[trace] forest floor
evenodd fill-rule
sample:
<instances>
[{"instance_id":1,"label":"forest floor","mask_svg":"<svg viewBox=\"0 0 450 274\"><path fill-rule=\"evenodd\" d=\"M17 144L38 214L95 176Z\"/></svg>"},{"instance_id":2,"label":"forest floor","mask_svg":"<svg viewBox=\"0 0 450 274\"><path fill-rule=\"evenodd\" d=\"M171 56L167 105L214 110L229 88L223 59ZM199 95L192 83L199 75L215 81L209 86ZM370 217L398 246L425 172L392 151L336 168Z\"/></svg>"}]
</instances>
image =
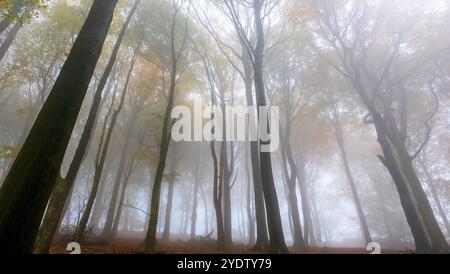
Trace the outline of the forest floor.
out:
<instances>
[{"instance_id":1,"label":"forest floor","mask_svg":"<svg viewBox=\"0 0 450 274\"><path fill-rule=\"evenodd\" d=\"M250 248L242 244L235 244L230 248L225 251L221 251L216 248L214 241L203 242L183 241L175 241L158 244L157 253L162 254L259 254ZM84 254L143 254L144 247L141 239L119 239L109 243L98 241L90 241L81 244L81 252ZM296 249L290 248L289 250L290 254L368 254L369 252L362 248L354 248L320 247L318 248ZM57 244L52 247L50 251L51 254L68 254L69 252L64 245ZM382 254L399 254L406 253L406 251L394 250L382 250ZM263 252L258 253L263 255Z\"/></svg>"}]
</instances>

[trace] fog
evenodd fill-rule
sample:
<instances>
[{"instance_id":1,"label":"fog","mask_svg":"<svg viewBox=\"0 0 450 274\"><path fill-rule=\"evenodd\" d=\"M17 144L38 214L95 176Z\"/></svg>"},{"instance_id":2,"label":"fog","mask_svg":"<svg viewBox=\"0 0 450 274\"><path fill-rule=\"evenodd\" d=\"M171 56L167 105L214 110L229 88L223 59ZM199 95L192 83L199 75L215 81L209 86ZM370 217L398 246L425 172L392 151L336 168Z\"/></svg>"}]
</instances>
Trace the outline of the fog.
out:
<instances>
[{"instance_id":1,"label":"fog","mask_svg":"<svg viewBox=\"0 0 450 274\"><path fill-rule=\"evenodd\" d=\"M92 253L196 253L272 252L279 253L367 253L366 246L375 241L385 253L440 253L449 251L450 229L450 30L450 3L438 0L316 0L193 1L185 0L122 0L108 8L96 1L74 1L52 0L26 4L9 0L0 10L0 208L0 246L5 243L5 252L64 253L68 242L78 242ZM251 140L251 111L227 120L226 109L237 111L251 105L259 117L260 139ZM96 22L96 28L89 24L90 16L108 18L108 10L115 10L111 22ZM95 47L74 53L83 42L101 45L97 63ZM229 140L226 132L235 132L245 129L245 140ZM267 107L276 116L264 116L262 107ZM91 32L91 39L81 39L83 31ZM173 114L177 106L188 114ZM91 77L83 71L96 67ZM270 144L276 149L265 151L263 146ZM94 36L101 27L105 34Z\"/></svg>"}]
</instances>

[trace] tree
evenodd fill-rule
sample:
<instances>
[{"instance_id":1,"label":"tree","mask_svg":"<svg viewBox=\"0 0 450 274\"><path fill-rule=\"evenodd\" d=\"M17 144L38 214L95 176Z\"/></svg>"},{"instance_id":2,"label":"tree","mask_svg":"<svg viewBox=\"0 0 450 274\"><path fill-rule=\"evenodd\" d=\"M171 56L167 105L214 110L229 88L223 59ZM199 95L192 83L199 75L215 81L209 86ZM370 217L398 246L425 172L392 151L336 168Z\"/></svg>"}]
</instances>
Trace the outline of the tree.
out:
<instances>
[{"instance_id":1,"label":"tree","mask_svg":"<svg viewBox=\"0 0 450 274\"><path fill-rule=\"evenodd\" d=\"M83 100L102 49L103 44L109 29L117 0L106 1L94 0L90 12L55 83L24 144L10 170L0 191L0 202L2 206L0 210L0 243L1 249L8 253L30 253L32 249L46 205L59 173L60 166Z\"/></svg>"},{"instance_id":2,"label":"tree","mask_svg":"<svg viewBox=\"0 0 450 274\"><path fill-rule=\"evenodd\" d=\"M52 193L47 210L47 212L43 220L36 245L35 252L40 253L46 253L48 252L55 233L62 218L63 218L66 206L70 198L70 194L82 163L89 148L92 132L95 131L98 113L101 108L102 104L103 93L115 63L123 40L130 22L141 0L136 0L125 21L123 24L113 49L108 63L104 71L97 87L88 117L76 151L65 178L61 178L57 181Z\"/></svg>"},{"instance_id":3,"label":"tree","mask_svg":"<svg viewBox=\"0 0 450 274\"><path fill-rule=\"evenodd\" d=\"M400 28L397 32L384 35L378 33L378 27L384 27L377 24L372 26L368 23L370 14L377 11L383 12L384 5L370 4L366 1L345 1L332 5L328 3L309 3L315 10L314 16L317 20L318 28L317 32L323 41L332 48L338 59L336 62L323 55L325 61L332 66L347 79L368 111L365 120L365 124L372 124L375 128L383 154L378 156L390 173L398 190L403 208L416 243L417 252L444 252L448 249L448 245L438 224L414 167L413 162L420 153L427 142L427 138L413 150L407 147L407 126L401 112L405 109L406 97L398 101L398 107L394 108L390 100L397 89L390 85L392 78L391 72L401 58L401 47L405 40L406 31ZM413 63L413 67L401 72L401 76L395 77L397 81L408 79L419 65L426 63L438 53L426 54L423 60ZM377 61L368 57L370 53L381 48L390 53ZM381 37L360 36L362 32ZM352 15L342 17L338 15L348 12ZM349 32L346 26L351 27L356 35ZM386 44L375 43L382 40L390 42ZM409 192L410 188L412 192L412 198Z\"/></svg>"},{"instance_id":4,"label":"tree","mask_svg":"<svg viewBox=\"0 0 450 274\"><path fill-rule=\"evenodd\" d=\"M163 125L160 144L160 154L152 191L150 218L146 239L146 246L145 251L148 253L154 253L156 245L156 236L159 212L161 188L166 162L166 158L168 153L171 137L171 127L172 129L171 113L174 103L174 99L176 91L177 80L179 79L178 65L186 45L188 34L188 19L186 19L183 36L180 48L176 50L176 32L178 21L178 17L184 4L176 1L172 1L172 5L173 11L171 19L170 32L169 37L170 45L170 81L169 90L167 96L167 105L163 121Z\"/></svg>"},{"instance_id":5,"label":"tree","mask_svg":"<svg viewBox=\"0 0 450 274\"><path fill-rule=\"evenodd\" d=\"M232 0L224 0L224 2L240 39L245 46L245 50L248 52L253 67L256 102L257 107L262 107L267 106L266 99L264 79L264 57L266 50L266 38L264 28L264 21L270 13L280 3L277 1L255 0L249 5L252 10L256 36L256 44L251 42L239 19L239 15L238 8L239 4ZM280 253L286 253L288 252L286 247L281 220L279 206L273 176L271 158L271 153L260 150L259 155L261 170L262 185L266 206L266 211L268 223L270 240L270 248L273 252ZM269 124L268 128L270 132Z\"/></svg>"},{"instance_id":6,"label":"tree","mask_svg":"<svg viewBox=\"0 0 450 274\"><path fill-rule=\"evenodd\" d=\"M359 197L355 182L354 177L351 171L347 154L344 141L345 141L342 127L341 122L341 108L339 105L331 103L331 104L326 111L325 115L328 122L331 126L337 141L344 169L349 186L351 191L357 214L361 227L362 234L365 240L366 245L372 242L372 238L370 234L366 218L364 212L362 208L361 201Z\"/></svg>"}]
</instances>

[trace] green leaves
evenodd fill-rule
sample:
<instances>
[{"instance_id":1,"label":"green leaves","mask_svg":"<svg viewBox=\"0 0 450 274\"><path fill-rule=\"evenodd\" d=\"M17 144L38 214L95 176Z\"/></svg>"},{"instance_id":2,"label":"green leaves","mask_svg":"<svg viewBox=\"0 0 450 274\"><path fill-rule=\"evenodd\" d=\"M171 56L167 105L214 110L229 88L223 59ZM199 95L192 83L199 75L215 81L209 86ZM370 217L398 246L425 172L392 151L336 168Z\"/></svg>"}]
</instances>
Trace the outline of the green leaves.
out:
<instances>
[{"instance_id":1,"label":"green leaves","mask_svg":"<svg viewBox=\"0 0 450 274\"><path fill-rule=\"evenodd\" d=\"M16 20L21 20L24 24L33 18L33 17L37 16L37 12L39 9L46 8L48 5L49 0L6 0L0 2L0 19L6 19L12 22Z\"/></svg>"}]
</instances>

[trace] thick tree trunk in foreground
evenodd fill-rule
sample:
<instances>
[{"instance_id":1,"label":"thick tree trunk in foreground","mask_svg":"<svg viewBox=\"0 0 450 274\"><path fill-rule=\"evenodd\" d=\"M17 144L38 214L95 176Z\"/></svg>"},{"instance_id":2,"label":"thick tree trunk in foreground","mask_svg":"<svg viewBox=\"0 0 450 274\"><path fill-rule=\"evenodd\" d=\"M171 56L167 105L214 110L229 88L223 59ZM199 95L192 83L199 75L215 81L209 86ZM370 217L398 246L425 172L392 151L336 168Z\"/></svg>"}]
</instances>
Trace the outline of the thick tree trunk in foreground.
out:
<instances>
[{"instance_id":1,"label":"thick tree trunk in foreground","mask_svg":"<svg viewBox=\"0 0 450 274\"><path fill-rule=\"evenodd\" d=\"M45 215L42 225L42 232L40 232L35 250L36 253L48 253L51 243L58 226L58 224L64 213L64 205L70 197L70 193L82 163L89 148L92 132L94 132L96 125L97 114L102 104L102 95L117 58L118 53L129 24L140 0L137 0L134 5L122 27L114 47L109 61L98 84L87 120L73 159L70 165L65 180L57 181L47 209L53 214Z\"/></svg>"},{"instance_id":2,"label":"thick tree trunk in foreground","mask_svg":"<svg viewBox=\"0 0 450 274\"><path fill-rule=\"evenodd\" d=\"M0 249L5 253L31 253L48 200L59 173L62 161L90 81L102 49L103 44L111 23L117 0L106 1L95 0L87 18L57 79L23 146L10 170L0 191Z\"/></svg>"}]
</instances>

